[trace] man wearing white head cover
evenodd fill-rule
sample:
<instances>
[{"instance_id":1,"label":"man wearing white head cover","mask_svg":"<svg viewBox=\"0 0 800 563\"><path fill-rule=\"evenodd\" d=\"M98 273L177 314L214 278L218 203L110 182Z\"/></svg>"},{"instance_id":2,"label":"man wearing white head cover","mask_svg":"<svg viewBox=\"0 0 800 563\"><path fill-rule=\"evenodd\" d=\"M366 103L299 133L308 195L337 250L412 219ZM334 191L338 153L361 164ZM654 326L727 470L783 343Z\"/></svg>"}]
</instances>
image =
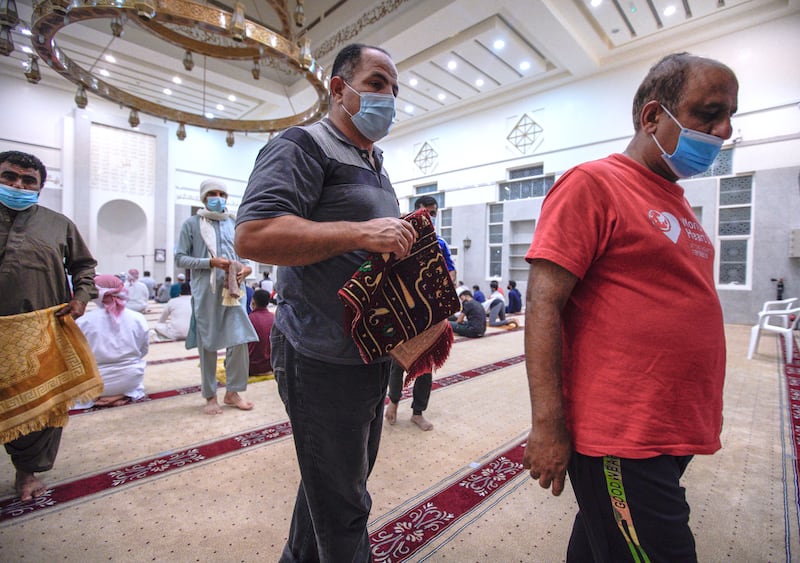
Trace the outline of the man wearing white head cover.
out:
<instances>
[{"instance_id":1,"label":"man wearing white head cover","mask_svg":"<svg viewBox=\"0 0 800 563\"><path fill-rule=\"evenodd\" d=\"M210 179L202 182L200 188L200 198L205 207L183 223L175 256L176 266L180 269L189 268L193 310L192 322L186 340L186 349L197 347L200 355L202 394L207 401L203 411L207 414L218 414L222 412L216 396L217 386L216 373L218 349L226 349L225 367L227 383L223 403L244 410L253 409L253 403L242 398L239 393L246 390L249 365L248 342L257 341L258 337L249 320L242 299L223 298L224 289L239 286L240 295L244 295L243 282L252 269L243 263L234 250L234 217L226 211L228 190L224 183ZM235 282L230 284L229 276L235 276Z\"/></svg>"},{"instance_id":2,"label":"man wearing white head cover","mask_svg":"<svg viewBox=\"0 0 800 563\"><path fill-rule=\"evenodd\" d=\"M144 397L144 373L146 365L145 356L149 349L148 327L145 317L140 313L126 307L128 292L122 281L114 275L97 275L94 280L100 296L95 301L98 307L78 319L76 323L85 335L95 357L104 386L103 395L96 400L78 404L75 408L84 409L94 406L119 406Z\"/></svg>"}]
</instances>

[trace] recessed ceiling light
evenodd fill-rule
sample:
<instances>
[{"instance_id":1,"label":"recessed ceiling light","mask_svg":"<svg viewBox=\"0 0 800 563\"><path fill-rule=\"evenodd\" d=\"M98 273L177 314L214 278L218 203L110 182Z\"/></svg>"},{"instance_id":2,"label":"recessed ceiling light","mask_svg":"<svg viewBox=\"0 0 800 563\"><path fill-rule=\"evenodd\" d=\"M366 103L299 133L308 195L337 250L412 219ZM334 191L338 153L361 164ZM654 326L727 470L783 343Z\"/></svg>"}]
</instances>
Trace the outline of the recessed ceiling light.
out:
<instances>
[{"instance_id":1,"label":"recessed ceiling light","mask_svg":"<svg viewBox=\"0 0 800 563\"><path fill-rule=\"evenodd\" d=\"M106 54L104 57L106 61L113 64L114 63L116 63L116 60L114 56L110 54Z\"/></svg>"},{"instance_id":2,"label":"recessed ceiling light","mask_svg":"<svg viewBox=\"0 0 800 563\"><path fill-rule=\"evenodd\" d=\"M224 111L225 107L221 104L217 104L216 107L217 110L220 111Z\"/></svg>"},{"instance_id":3,"label":"recessed ceiling light","mask_svg":"<svg viewBox=\"0 0 800 563\"><path fill-rule=\"evenodd\" d=\"M175 75L172 79L172 81L173 83L178 85L182 84L182 81L180 77L176 76Z\"/></svg>"},{"instance_id":4,"label":"recessed ceiling light","mask_svg":"<svg viewBox=\"0 0 800 563\"><path fill-rule=\"evenodd\" d=\"M33 52L33 51L30 47L26 46L22 46L21 50L27 54L32 54Z\"/></svg>"},{"instance_id":5,"label":"recessed ceiling light","mask_svg":"<svg viewBox=\"0 0 800 563\"><path fill-rule=\"evenodd\" d=\"M205 115L206 118L209 119L214 119L214 114L210 112L206 112Z\"/></svg>"},{"instance_id":6,"label":"recessed ceiling light","mask_svg":"<svg viewBox=\"0 0 800 563\"><path fill-rule=\"evenodd\" d=\"M231 102L235 102L236 100L236 96L232 94L228 95L228 100Z\"/></svg>"},{"instance_id":7,"label":"recessed ceiling light","mask_svg":"<svg viewBox=\"0 0 800 563\"><path fill-rule=\"evenodd\" d=\"M439 93L437 96L437 98L441 101L445 100L446 96L444 93Z\"/></svg>"},{"instance_id":8,"label":"recessed ceiling light","mask_svg":"<svg viewBox=\"0 0 800 563\"><path fill-rule=\"evenodd\" d=\"M524 71L529 69L531 65L530 66L530 62L526 61L522 61L519 65L520 70L522 70Z\"/></svg>"},{"instance_id":9,"label":"recessed ceiling light","mask_svg":"<svg viewBox=\"0 0 800 563\"><path fill-rule=\"evenodd\" d=\"M676 7L673 5L669 5L664 9L663 14L666 18L667 17L671 16L676 13Z\"/></svg>"},{"instance_id":10,"label":"recessed ceiling light","mask_svg":"<svg viewBox=\"0 0 800 563\"><path fill-rule=\"evenodd\" d=\"M601 5L602 4L602 0L591 0L591 6L593 7L597 7Z\"/></svg>"},{"instance_id":11,"label":"recessed ceiling light","mask_svg":"<svg viewBox=\"0 0 800 563\"><path fill-rule=\"evenodd\" d=\"M19 30L21 34L27 36L31 36L32 34L32 32L27 28L23 27Z\"/></svg>"},{"instance_id":12,"label":"recessed ceiling light","mask_svg":"<svg viewBox=\"0 0 800 563\"><path fill-rule=\"evenodd\" d=\"M172 90L168 88L164 88L163 91L164 94L168 95L172 95Z\"/></svg>"},{"instance_id":13,"label":"recessed ceiling light","mask_svg":"<svg viewBox=\"0 0 800 563\"><path fill-rule=\"evenodd\" d=\"M414 106L410 105L406 105L405 108L405 112L408 113L413 113L415 109Z\"/></svg>"},{"instance_id":14,"label":"recessed ceiling light","mask_svg":"<svg viewBox=\"0 0 800 563\"><path fill-rule=\"evenodd\" d=\"M412 87L413 87L417 86L418 82L419 81L415 78L411 78L409 82Z\"/></svg>"},{"instance_id":15,"label":"recessed ceiling light","mask_svg":"<svg viewBox=\"0 0 800 563\"><path fill-rule=\"evenodd\" d=\"M110 72L109 71L105 69L101 69L100 71L99 69L99 74L100 74L105 77L109 77L110 76Z\"/></svg>"},{"instance_id":16,"label":"recessed ceiling light","mask_svg":"<svg viewBox=\"0 0 800 563\"><path fill-rule=\"evenodd\" d=\"M454 70L457 68L457 64L456 61L452 60L448 62L447 66L449 70Z\"/></svg>"},{"instance_id":17,"label":"recessed ceiling light","mask_svg":"<svg viewBox=\"0 0 800 563\"><path fill-rule=\"evenodd\" d=\"M493 44L494 49L499 50L503 49L505 45L505 42L501 39L497 39Z\"/></svg>"},{"instance_id":18,"label":"recessed ceiling light","mask_svg":"<svg viewBox=\"0 0 800 563\"><path fill-rule=\"evenodd\" d=\"M484 85L484 80L480 78L478 78L475 82L476 86L480 87Z\"/></svg>"}]
</instances>

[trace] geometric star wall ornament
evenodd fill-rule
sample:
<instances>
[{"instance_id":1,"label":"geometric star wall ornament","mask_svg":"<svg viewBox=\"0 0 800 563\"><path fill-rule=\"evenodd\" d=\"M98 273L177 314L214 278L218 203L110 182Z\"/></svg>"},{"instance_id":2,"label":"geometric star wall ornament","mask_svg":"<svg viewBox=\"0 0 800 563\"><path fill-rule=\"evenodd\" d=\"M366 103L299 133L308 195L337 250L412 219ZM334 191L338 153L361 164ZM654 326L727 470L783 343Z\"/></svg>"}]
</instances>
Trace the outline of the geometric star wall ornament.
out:
<instances>
[{"instance_id":1,"label":"geometric star wall ornament","mask_svg":"<svg viewBox=\"0 0 800 563\"><path fill-rule=\"evenodd\" d=\"M528 154L542 139L544 129L534 120L526 114L523 115L515 125L507 137L507 140L523 154Z\"/></svg>"},{"instance_id":2,"label":"geometric star wall ornament","mask_svg":"<svg viewBox=\"0 0 800 563\"><path fill-rule=\"evenodd\" d=\"M432 146L426 141L420 149L414 159L415 164L423 173L427 174L433 170L438 162L438 154Z\"/></svg>"}]
</instances>

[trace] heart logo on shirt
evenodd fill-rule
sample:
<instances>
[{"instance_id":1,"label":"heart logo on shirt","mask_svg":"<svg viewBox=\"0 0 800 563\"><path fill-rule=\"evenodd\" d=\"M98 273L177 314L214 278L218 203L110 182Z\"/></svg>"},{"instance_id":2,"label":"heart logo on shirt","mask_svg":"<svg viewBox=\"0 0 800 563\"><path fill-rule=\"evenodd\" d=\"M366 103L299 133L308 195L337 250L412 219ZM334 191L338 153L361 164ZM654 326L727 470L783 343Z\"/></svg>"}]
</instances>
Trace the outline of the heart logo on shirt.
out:
<instances>
[{"instance_id":1,"label":"heart logo on shirt","mask_svg":"<svg viewBox=\"0 0 800 563\"><path fill-rule=\"evenodd\" d=\"M681 232L681 228L679 223L675 216L668 212L661 212L654 210L650 210L648 216L652 225L658 229L674 243L677 243L679 237Z\"/></svg>"}]
</instances>

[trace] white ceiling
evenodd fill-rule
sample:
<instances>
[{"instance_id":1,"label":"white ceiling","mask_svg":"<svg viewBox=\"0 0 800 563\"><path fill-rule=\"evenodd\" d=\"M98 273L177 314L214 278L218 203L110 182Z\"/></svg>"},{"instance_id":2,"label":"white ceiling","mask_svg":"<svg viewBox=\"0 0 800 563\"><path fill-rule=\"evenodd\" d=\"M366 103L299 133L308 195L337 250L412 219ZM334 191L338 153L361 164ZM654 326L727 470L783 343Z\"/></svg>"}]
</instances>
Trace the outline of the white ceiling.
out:
<instances>
[{"instance_id":1,"label":"white ceiling","mask_svg":"<svg viewBox=\"0 0 800 563\"><path fill-rule=\"evenodd\" d=\"M336 52L345 44L356 41L383 46L392 54L401 76L397 124L412 124L422 116L445 116L452 110L524 85L533 91L639 60L652 60L665 53L685 49L686 45L800 11L800 0L601 0L596 7L589 0L354 0L304 0L304 27L290 26L295 39L309 38L315 59L328 69ZM195 55L195 69L188 73L182 66L183 50L158 38L133 22L126 22L123 37L113 40L108 19L90 23L65 26L55 38L59 47L81 66L110 72L105 80L121 88L181 110L196 113L207 111L231 119L273 119L298 112L297 103L312 96L305 81L284 69L264 66L259 81L251 76L252 62L208 59ZM8 57L0 57L0 73L26 80L22 72L28 57L21 49L31 42L22 32L24 22L13 34L16 50ZM245 17L280 32L281 22L265 0L245 0ZM75 86L40 62L43 83L75 92ZM30 22L33 0L16 0L21 17ZM207 3L232 11L233 0L211 0ZM113 54L117 63L109 63L99 56L103 53ZM171 82L174 75L183 78L180 86ZM290 15L296 0L289 0Z\"/></svg>"}]
</instances>

